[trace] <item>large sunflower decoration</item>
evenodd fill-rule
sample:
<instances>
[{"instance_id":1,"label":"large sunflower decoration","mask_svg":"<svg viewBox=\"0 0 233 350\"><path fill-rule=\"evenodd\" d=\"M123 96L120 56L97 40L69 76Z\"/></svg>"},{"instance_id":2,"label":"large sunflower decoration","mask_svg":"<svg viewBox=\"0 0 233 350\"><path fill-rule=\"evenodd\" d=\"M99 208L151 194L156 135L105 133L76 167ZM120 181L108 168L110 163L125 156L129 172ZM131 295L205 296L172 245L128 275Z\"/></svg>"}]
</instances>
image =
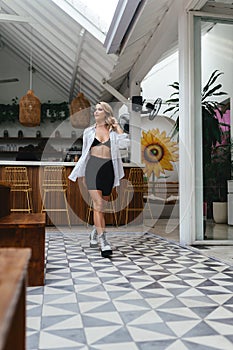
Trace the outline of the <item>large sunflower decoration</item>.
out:
<instances>
[{"instance_id":1,"label":"large sunflower decoration","mask_svg":"<svg viewBox=\"0 0 233 350\"><path fill-rule=\"evenodd\" d=\"M142 130L141 145L141 150L142 162L145 163L144 173L146 173L149 178L153 172L157 178L160 176L160 173L164 173L166 169L168 171L173 171L173 166L171 162L176 162L179 156L176 152L178 151L178 147L177 142L173 142L170 137L167 136L165 131L160 132L158 128L150 130L146 132Z\"/></svg>"}]
</instances>

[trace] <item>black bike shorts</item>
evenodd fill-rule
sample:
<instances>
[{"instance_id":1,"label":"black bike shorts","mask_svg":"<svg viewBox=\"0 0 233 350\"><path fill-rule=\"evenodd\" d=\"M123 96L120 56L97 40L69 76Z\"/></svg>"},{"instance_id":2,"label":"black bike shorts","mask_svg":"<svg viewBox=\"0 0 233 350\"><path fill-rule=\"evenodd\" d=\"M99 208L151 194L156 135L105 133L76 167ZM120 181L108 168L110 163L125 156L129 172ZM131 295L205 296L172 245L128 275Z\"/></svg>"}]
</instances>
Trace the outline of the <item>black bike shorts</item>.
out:
<instances>
[{"instance_id":1,"label":"black bike shorts","mask_svg":"<svg viewBox=\"0 0 233 350\"><path fill-rule=\"evenodd\" d=\"M100 157L91 156L87 164L85 174L86 183L88 190L101 190L103 195L106 196L110 195L113 187L114 179L114 173L112 161L111 159L99 158Z\"/></svg>"}]
</instances>

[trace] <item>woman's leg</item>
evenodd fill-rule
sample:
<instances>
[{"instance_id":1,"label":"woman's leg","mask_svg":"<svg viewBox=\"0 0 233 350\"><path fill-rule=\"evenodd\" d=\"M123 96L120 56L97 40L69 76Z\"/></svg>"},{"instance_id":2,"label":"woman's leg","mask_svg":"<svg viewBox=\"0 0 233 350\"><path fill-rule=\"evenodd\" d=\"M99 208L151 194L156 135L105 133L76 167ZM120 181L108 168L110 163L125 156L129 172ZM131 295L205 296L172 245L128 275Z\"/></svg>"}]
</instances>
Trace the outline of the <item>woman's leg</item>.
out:
<instances>
[{"instance_id":1,"label":"woman's leg","mask_svg":"<svg viewBox=\"0 0 233 350\"><path fill-rule=\"evenodd\" d=\"M109 199L109 196L104 196L102 195L102 191L98 190L89 190L89 193L92 199L93 205L93 215L95 228L97 232L99 239L100 246L101 252L102 257L110 257L112 254L112 250L111 246L107 240L105 230L105 219L104 214L106 201ZM93 247L99 244L97 242L94 236L95 231L94 229L93 234L91 232L90 239L91 237L90 245ZM93 243L97 243L95 244L93 246ZM94 238L95 240L92 239Z\"/></svg>"},{"instance_id":2,"label":"woman's leg","mask_svg":"<svg viewBox=\"0 0 233 350\"><path fill-rule=\"evenodd\" d=\"M100 190L89 190L89 193L91 197L93 204L93 218L94 224L96 228L98 234L100 234L104 232L105 230L105 215L104 213L106 201L109 199L109 196L102 196L102 191Z\"/></svg>"}]
</instances>

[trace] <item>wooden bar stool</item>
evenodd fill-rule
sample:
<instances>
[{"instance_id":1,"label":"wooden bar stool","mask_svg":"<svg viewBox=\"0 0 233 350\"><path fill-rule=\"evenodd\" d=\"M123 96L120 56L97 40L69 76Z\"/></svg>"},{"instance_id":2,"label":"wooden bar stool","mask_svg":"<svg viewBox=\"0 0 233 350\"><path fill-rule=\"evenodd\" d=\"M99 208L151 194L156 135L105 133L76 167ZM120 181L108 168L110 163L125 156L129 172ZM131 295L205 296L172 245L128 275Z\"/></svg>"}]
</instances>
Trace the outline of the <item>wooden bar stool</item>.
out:
<instances>
[{"instance_id":1,"label":"wooden bar stool","mask_svg":"<svg viewBox=\"0 0 233 350\"><path fill-rule=\"evenodd\" d=\"M105 213L109 213L113 214L114 219L115 223L115 226L118 227L118 222L116 212L116 208L114 203L115 199L113 193L111 193L110 196L108 208L105 209ZM90 217L91 213L93 210L93 202L91 198L90 197L90 201L88 206L86 222L88 227L89 223L90 225Z\"/></svg>"},{"instance_id":2,"label":"wooden bar stool","mask_svg":"<svg viewBox=\"0 0 233 350\"><path fill-rule=\"evenodd\" d=\"M152 219L154 218L153 217L149 201L146 202L148 203L144 203L144 194L148 192L148 188L147 183L144 182L143 175L143 171L139 168L131 168L129 173L127 185L123 192L123 203L125 210L125 225L129 224L128 223L129 215L129 211L133 211L134 212L136 211L141 212L144 210L148 210ZM132 197L135 193L141 194L139 197L139 205L137 205L137 207L130 206L130 204ZM124 210L121 210L120 215L119 221L121 221L121 218Z\"/></svg>"},{"instance_id":3,"label":"wooden bar stool","mask_svg":"<svg viewBox=\"0 0 233 350\"><path fill-rule=\"evenodd\" d=\"M42 187L43 191L42 206L41 212L66 212L67 216L68 225L71 226L67 201L66 195L67 189L68 184L67 183L66 170L64 166L46 166L44 167ZM58 196L52 196L54 197L49 199L52 203L52 207L47 205L47 195L50 193L57 194L61 194L62 198L65 206L61 207L56 204L59 203ZM56 203L55 207L53 203Z\"/></svg>"},{"instance_id":4,"label":"wooden bar stool","mask_svg":"<svg viewBox=\"0 0 233 350\"><path fill-rule=\"evenodd\" d=\"M26 167L4 167L4 173L3 177L5 182L10 185L11 191L11 212L26 212L30 213L33 212L32 201L32 197L31 195L32 189L29 182L28 175Z\"/></svg>"}]
</instances>

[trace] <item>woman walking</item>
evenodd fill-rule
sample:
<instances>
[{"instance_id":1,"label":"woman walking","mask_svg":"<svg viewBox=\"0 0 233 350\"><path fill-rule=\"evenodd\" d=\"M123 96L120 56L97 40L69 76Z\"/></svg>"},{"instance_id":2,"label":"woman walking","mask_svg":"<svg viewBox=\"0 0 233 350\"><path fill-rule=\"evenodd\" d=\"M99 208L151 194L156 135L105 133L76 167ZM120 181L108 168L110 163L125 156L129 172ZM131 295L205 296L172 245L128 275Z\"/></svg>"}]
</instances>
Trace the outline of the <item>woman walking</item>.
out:
<instances>
[{"instance_id":1,"label":"woman walking","mask_svg":"<svg viewBox=\"0 0 233 350\"><path fill-rule=\"evenodd\" d=\"M120 185L120 179L124 176L124 172L119 147L121 142L127 139L128 135L124 133L113 114L111 106L105 102L99 102L96 106L94 113L95 120L95 124L84 130L82 154L79 160L68 178L74 182L79 177L84 177L87 188L93 203L93 212L94 228L90 235L90 247L97 247L99 241L102 257L108 257L112 255L112 248L106 237L105 226L105 221L104 210L106 201L108 201L113 187Z\"/></svg>"}]
</instances>

